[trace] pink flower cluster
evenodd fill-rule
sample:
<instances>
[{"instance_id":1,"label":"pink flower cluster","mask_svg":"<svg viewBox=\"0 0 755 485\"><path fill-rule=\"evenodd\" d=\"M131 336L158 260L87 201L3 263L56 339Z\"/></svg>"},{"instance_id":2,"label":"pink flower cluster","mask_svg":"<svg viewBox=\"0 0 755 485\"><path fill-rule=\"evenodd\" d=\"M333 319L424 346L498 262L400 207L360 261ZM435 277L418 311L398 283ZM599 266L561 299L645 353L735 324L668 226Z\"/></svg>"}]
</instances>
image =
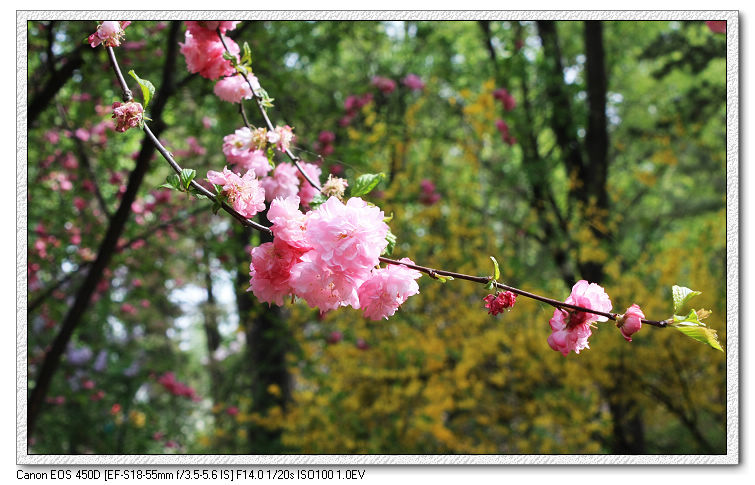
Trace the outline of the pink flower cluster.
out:
<instances>
[{"instance_id":1,"label":"pink flower cluster","mask_svg":"<svg viewBox=\"0 0 755 485\"><path fill-rule=\"evenodd\" d=\"M220 28L221 34L223 34L230 30L234 30L241 21L186 21L187 28L194 33L200 29L213 32Z\"/></svg>"},{"instance_id":2,"label":"pink flower cluster","mask_svg":"<svg viewBox=\"0 0 755 485\"><path fill-rule=\"evenodd\" d=\"M221 172L209 171L207 175L207 179L214 184L223 186L223 193L236 211L245 217L249 218L265 209L265 191L256 177L254 171L250 170L245 173L242 177L226 168Z\"/></svg>"},{"instance_id":3,"label":"pink flower cluster","mask_svg":"<svg viewBox=\"0 0 755 485\"><path fill-rule=\"evenodd\" d=\"M97 31L88 37L88 41L91 47L96 47L101 44L108 47L116 47L120 45L125 34L124 29L132 22L128 21L104 21L98 26Z\"/></svg>"},{"instance_id":4,"label":"pink flower cluster","mask_svg":"<svg viewBox=\"0 0 755 485\"><path fill-rule=\"evenodd\" d=\"M507 309L511 309L515 305L517 295L510 291L506 291L495 294L497 295L490 294L482 299L486 302L485 307L489 310L488 313L495 316L496 315L502 313Z\"/></svg>"},{"instance_id":5,"label":"pink flower cluster","mask_svg":"<svg viewBox=\"0 0 755 485\"><path fill-rule=\"evenodd\" d=\"M264 177L272 168L269 163L264 151L267 142L266 131L263 127L253 131L246 127L237 130L233 133L224 137L223 151L229 164L231 164L243 170L253 170L258 178Z\"/></svg>"},{"instance_id":6,"label":"pink flower cluster","mask_svg":"<svg viewBox=\"0 0 755 485\"><path fill-rule=\"evenodd\" d=\"M512 135L510 133L508 124L504 121L500 119L496 121L496 127L500 133L503 141L512 147L517 142L516 138Z\"/></svg>"},{"instance_id":7,"label":"pink flower cluster","mask_svg":"<svg viewBox=\"0 0 755 485\"><path fill-rule=\"evenodd\" d=\"M419 291L414 280L420 276L419 272L406 269L375 269L379 262L379 256L386 247L388 227L383 220L384 214L379 208L369 205L360 198L352 198L345 204L335 197L330 198L316 209L305 214L298 209L299 198L295 196L274 199L268 212L275 240L253 249L250 270L250 290L262 301L281 305L287 297L294 295L303 299L312 307L324 312L343 306L362 307L369 318L378 319L392 315L407 298Z\"/></svg>"},{"instance_id":8,"label":"pink flower cluster","mask_svg":"<svg viewBox=\"0 0 755 485\"><path fill-rule=\"evenodd\" d=\"M441 199L441 195L437 192L435 184L431 180L427 179L423 179L420 183L421 195L420 193L419 201L423 204L429 206L433 205Z\"/></svg>"},{"instance_id":9,"label":"pink flower cluster","mask_svg":"<svg viewBox=\"0 0 755 485\"><path fill-rule=\"evenodd\" d=\"M552 349L561 352L565 357L571 350L578 354L582 349L589 348L588 339L591 334L591 323L598 321L606 321L607 317L585 312L556 309L550 321L552 333L547 340ZM573 286L570 296L566 299L565 303L603 312L609 312L612 307L611 301L603 288L594 283L589 283L585 280L581 280Z\"/></svg>"},{"instance_id":10,"label":"pink flower cluster","mask_svg":"<svg viewBox=\"0 0 755 485\"><path fill-rule=\"evenodd\" d=\"M231 76L225 77L217 82L214 87L215 94L220 98L225 101L233 103L240 103L242 99L251 99L253 94L249 84L257 91L260 89L260 85L255 75L247 75L249 82L240 74Z\"/></svg>"},{"instance_id":11,"label":"pink flower cluster","mask_svg":"<svg viewBox=\"0 0 755 485\"><path fill-rule=\"evenodd\" d=\"M425 84L420 77L415 74L409 74L402 79L402 83L407 87L413 91L421 91L425 88Z\"/></svg>"},{"instance_id":12,"label":"pink flower cluster","mask_svg":"<svg viewBox=\"0 0 755 485\"><path fill-rule=\"evenodd\" d=\"M113 108L113 113L112 118L115 119L116 124L115 131L120 132L124 132L129 129L140 126L143 118L143 108L140 103L131 101L126 103L114 102L112 106Z\"/></svg>"},{"instance_id":13,"label":"pink flower cluster","mask_svg":"<svg viewBox=\"0 0 755 485\"><path fill-rule=\"evenodd\" d=\"M186 21L187 29L185 36L185 42L181 44L181 52L185 58L188 70L193 73L198 73L202 76L209 79L216 79L236 73L232 63L223 57L225 50L223 44L215 31L204 27L202 22ZM224 38L231 55L238 56L240 48L231 38ZM230 27L235 27L235 22L226 22L225 29L230 31Z\"/></svg>"},{"instance_id":14,"label":"pink flower cluster","mask_svg":"<svg viewBox=\"0 0 755 485\"><path fill-rule=\"evenodd\" d=\"M323 156L328 156L332 154L334 150L333 144L335 140L335 134L331 131L321 131L318 137L318 140L315 145L317 152Z\"/></svg>"},{"instance_id":15,"label":"pink flower cluster","mask_svg":"<svg viewBox=\"0 0 755 485\"><path fill-rule=\"evenodd\" d=\"M275 145L279 151L284 152L289 149L295 138L292 127L285 125L284 127L276 126L275 131L267 131L267 140L271 145Z\"/></svg>"},{"instance_id":16,"label":"pink flower cluster","mask_svg":"<svg viewBox=\"0 0 755 485\"><path fill-rule=\"evenodd\" d=\"M706 21L706 24L710 30L711 31L715 33L721 33L726 34L726 21Z\"/></svg>"},{"instance_id":17,"label":"pink flower cluster","mask_svg":"<svg viewBox=\"0 0 755 485\"><path fill-rule=\"evenodd\" d=\"M373 101L373 93L367 93L361 96L355 95L348 95L344 103L344 108L346 112L345 116L338 121L341 126L348 126L357 115L362 108Z\"/></svg>"},{"instance_id":18,"label":"pink flower cluster","mask_svg":"<svg viewBox=\"0 0 755 485\"><path fill-rule=\"evenodd\" d=\"M298 169L292 163L278 163L271 176L265 177L260 181L265 190L266 201L271 202L277 198L284 198L297 195L299 190L300 180Z\"/></svg>"},{"instance_id":19,"label":"pink flower cluster","mask_svg":"<svg viewBox=\"0 0 755 485\"><path fill-rule=\"evenodd\" d=\"M393 315L399 307L410 297L419 293L419 287L415 280L422 276L419 271L401 265L390 265L385 268L373 269L372 274L358 289L359 303L366 317L376 321ZM414 264L409 258L402 258L400 262Z\"/></svg>"},{"instance_id":20,"label":"pink flower cluster","mask_svg":"<svg viewBox=\"0 0 755 485\"><path fill-rule=\"evenodd\" d=\"M176 380L173 372L167 372L160 376L157 380L168 392L176 396L186 397L194 401L199 401L200 399L195 390L191 387L183 383Z\"/></svg>"},{"instance_id":21,"label":"pink flower cluster","mask_svg":"<svg viewBox=\"0 0 755 485\"><path fill-rule=\"evenodd\" d=\"M505 111L510 111L514 109L516 105L516 100L507 90L503 88L498 88L493 93L493 97L501 102Z\"/></svg>"},{"instance_id":22,"label":"pink flower cluster","mask_svg":"<svg viewBox=\"0 0 755 485\"><path fill-rule=\"evenodd\" d=\"M371 84L384 94L387 95L393 92L396 88L396 82L389 78L380 76L374 76L371 81Z\"/></svg>"}]
</instances>

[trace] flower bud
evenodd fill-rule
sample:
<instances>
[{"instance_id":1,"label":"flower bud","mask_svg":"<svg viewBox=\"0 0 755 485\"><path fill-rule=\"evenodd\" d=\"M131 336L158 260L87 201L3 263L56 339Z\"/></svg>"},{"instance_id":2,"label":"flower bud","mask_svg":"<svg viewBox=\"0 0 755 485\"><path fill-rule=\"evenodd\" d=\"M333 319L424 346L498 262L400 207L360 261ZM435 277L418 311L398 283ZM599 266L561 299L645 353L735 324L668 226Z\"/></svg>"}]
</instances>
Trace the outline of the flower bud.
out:
<instances>
[{"instance_id":1,"label":"flower bud","mask_svg":"<svg viewBox=\"0 0 755 485\"><path fill-rule=\"evenodd\" d=\"M628 342L632 342L631 335L639 331L642 325L641 320L646 317L639 306L634 304L628 308L625 313L618 318L616 324L624 337Z\"/></svg>"}]
</instances>

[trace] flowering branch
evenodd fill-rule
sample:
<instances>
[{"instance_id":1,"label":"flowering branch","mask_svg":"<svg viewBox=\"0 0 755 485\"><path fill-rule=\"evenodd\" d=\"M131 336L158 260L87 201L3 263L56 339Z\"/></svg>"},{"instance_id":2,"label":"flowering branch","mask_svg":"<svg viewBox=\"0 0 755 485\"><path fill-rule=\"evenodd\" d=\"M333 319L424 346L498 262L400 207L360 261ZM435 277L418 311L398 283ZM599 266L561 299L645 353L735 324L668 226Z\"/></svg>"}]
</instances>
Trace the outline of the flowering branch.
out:
<instances>
[{"instance_id":1,"label":"flowering branch","mask_svg":"<svg viewBox=\"0 0 755 485\"><path fill-rule=\"evenodd\" d=\"M500 270L494 257L494 276L475 276L418 265L407 258L396 260L381 255L390 253L395 242L381 209L360 199L379 183L384 174L364 174L357 179L345 204L342 197L347 184L343 179L329 179L324 188L311 177L319 178L319 168L309 174L289 148L292 132L290 127L274 127L266 110L271 100L250 71L251 56L245 43L243 57L238 57L239 47L233 41L225 42L224 31L235 27L236 22L219 22L212 28L201 22L189 22L183 51L189 70L209 79L221 79L214 90L223 100L240 103L239 112L246 127L225 138L224 152L231 163L237 163L240 156L248 171L243 177L225 168L222 172L209 171L206 178L216 186L217 196L194 181L195 170L182 169L144 122L142 105L133 102L111 45L106 45L111 64L121 85L128 108L114 105L120 131L139 125L153 144L177 174L170 176L165 186L210 199L245 225L275 238L251 250L250 289L260 301L282 305L286 296L297 296L322 312L348 305L362 309L366 317L377 320L391 316L407 298L420 292L415 280L423 273L443 282L453 279L461 279L485 285L487 289L496 291L483 299L490 314L495 315L513 306L517 295L545 303L556 308L550 323L552 333L548 340L550 347L566 355L573 350L578 353L585 348L594 322L613 320L627 341L645 324L661 328L670 326L690 337L722 351L714 330L708 329L702 321L710 312L699 310L680 316L680 311L697 292L681 287L673 287L674 315L668 320L648 320L635 303L623 313L612 313L610 298L599 285L582 280L576 283L566 301L556 300L500 283ZM266 127L253 130L243 106L243 98L253 98ZM275 176L260 180L269 170L274 145L294 163L276 166ZM142 88L146 106L154 90L153 85L130 72ZM273 226L267 227L248 219L266 208ZM300 188L299 197L287 187L281 191L278 184L298 186L296 170L310 186ZM299 209L299 202L313 209L304 215ZM266 161L262 150L270 142ZM322 193L315 201L313 189ZM379 262L389 265L380 269Z\"/></svg>"},{"instance_id":2,"label":"flowering branch","mask_svg":"<svg viewBox=\"0 0 755 485\"><path fill-rule=\"evenodd\" d=\"M190 180L190 186L202 195L223 207L221 208L227 212L242 223L259 231L272 234L270 229L246 218L224 202L220 201L215 195L194 180ZM143 123L143 130L153 145L178 175L181 175L183 169L175 160L172 155L161 143L154 134L146 123ZM110 46L106 46L111 66L118 80L123 92L123 97L124 101L129 102L133 100L133 96L127 85L117 61L113 48Z\"/></svg>"},{"instance_id":3,"label":"flowering branch","mask_svg":"<svg viewBox=\"0 0 755 485\"><path fill-rule=\"evenodd\" d=\"M548 304L556 308L565 309L598 315L616 321L621 314L605 312L584 307L549 298L494 281L494 277L486 276L475 276L422 266L380 256L379 261L387 264L400 265L428 274L431 278L438 279L438 275L451 278L465 280L487 285L492 282L495 288L507 291ZM270 120L266 109L263 104L263 98L256 90L245 72L238 72L244 79L251 91L259 111L267 127L271 132L275 129ZM287 147L284 152L294 164L301 174L313 188L322 193L322 187L311 179L309 175L303 169L299 163L300 159L293 154ZM642 318L642 323L661 328L666 327L670 321L665 320L659 321ZM244 109L242 98L239 110L246 128L252 128ZM219 27L216 32L226 52L232 54L225 41Z\"/></svg>"}]
</instances>

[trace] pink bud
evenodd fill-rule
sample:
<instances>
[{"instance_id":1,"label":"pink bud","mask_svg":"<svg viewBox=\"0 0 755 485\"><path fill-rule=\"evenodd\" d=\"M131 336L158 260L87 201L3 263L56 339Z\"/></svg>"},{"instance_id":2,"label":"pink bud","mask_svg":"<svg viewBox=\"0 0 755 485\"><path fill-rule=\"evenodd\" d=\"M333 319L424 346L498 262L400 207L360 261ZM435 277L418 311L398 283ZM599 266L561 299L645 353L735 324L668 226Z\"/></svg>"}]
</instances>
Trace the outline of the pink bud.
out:
<instances>
[{"instance_id":1,"label":"pink bud","mask_svg":"<svg viewBox=\"0 0 755 485\"><path fill-rule=\"evenodd\" d=\"M641 320L646 317L639 306L633 303L617 321L617 325L625 339L629 342L632 342L631 335L639 331L642 325Z\"/></svg>"}]
</instances>

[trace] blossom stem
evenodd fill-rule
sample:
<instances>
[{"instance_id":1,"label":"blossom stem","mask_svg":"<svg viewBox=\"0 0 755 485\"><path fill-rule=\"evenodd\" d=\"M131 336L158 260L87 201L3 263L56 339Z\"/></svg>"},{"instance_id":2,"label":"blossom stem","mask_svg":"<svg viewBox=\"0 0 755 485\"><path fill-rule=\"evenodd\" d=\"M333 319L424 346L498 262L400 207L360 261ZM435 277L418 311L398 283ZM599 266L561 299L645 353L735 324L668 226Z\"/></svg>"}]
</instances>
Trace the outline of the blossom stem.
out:
<instances>
[{"instance_id":1,"label":"blossom stem","mask_svg":"<svg viewBox=\"0 0 755 485\"><path fill-rule=\"evenodd\" d=\"M269 132L276 130L271 121L263 104L263 98L255 89L246 74L242 73L237 73L244 78L251 91L256 104ZM292 153L289 148L285 148L285 153L298 170L311 186L321 191L321 186L309 176L299 163L301 159ZM230 51L218 26L216 32L226 52L230 54ZM243 99L239 101L242 106L242 116L247 127L251 129L249 122L243 109Z\"/></svg>"},{"instance_id":2,"label":"blossom stem","mask_svg":"<svg viewBox=\"0 0 755 485\"><path fill-rule=\"evenodd\" d=\"M151 130L145 121L143 124L143 130L153 145L179 176L182 172L182 167L175 160L170 152L164 147ZM221 202L221 207L240 222L259 231L272 235L271 229L265 226L248 219L226 204ZM112 67L120 83L124 93L124 100L130 100L131 91L129 90L116 59L115 54L111 46L107 48ZM191 180L191 187L204 196L218 204L218 198L208 190L194 180Z\"/></svg>"}]
</instances>

